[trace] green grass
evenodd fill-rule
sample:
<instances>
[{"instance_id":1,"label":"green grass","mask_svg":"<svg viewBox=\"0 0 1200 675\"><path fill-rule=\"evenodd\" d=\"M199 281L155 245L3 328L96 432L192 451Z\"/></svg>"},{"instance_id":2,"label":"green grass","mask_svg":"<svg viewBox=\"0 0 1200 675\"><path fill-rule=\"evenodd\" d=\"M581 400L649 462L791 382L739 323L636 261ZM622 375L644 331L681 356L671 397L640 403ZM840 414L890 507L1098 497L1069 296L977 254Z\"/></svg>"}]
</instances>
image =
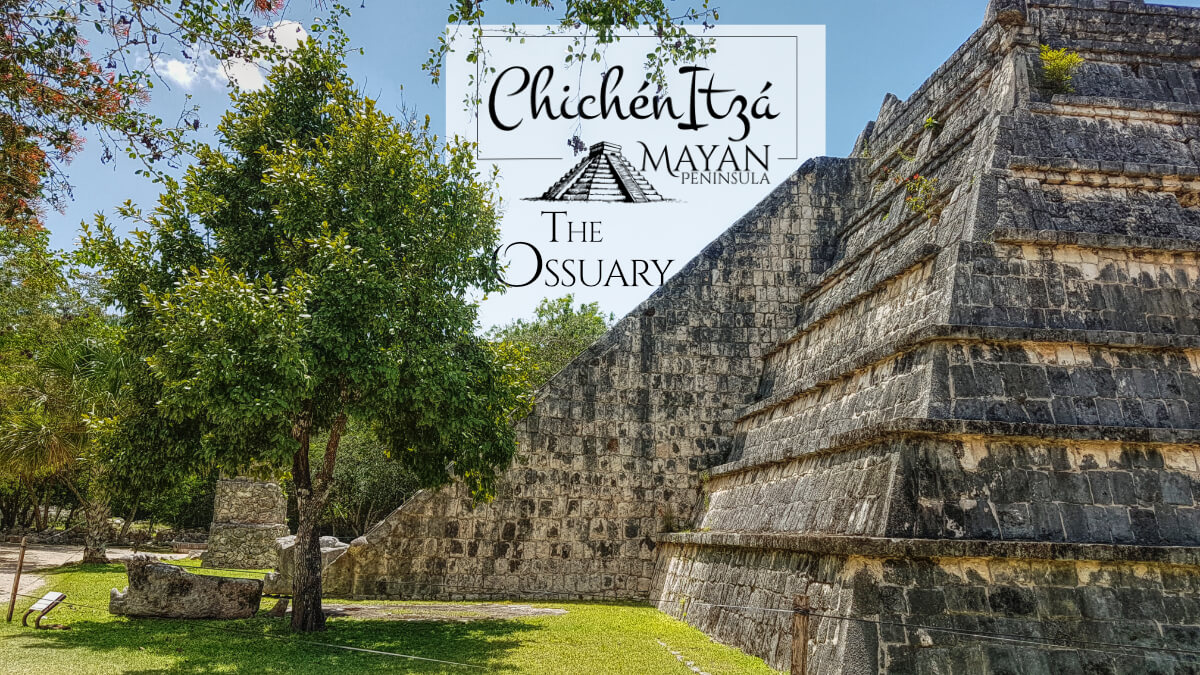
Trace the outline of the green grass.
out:
<instances>
[{"instance_id":1,"label":"green grass","mask_svg":"<svg viewBox=\"0 0 1200 675\"><path fill-rule=\"evenodd\" d=\"M284 619L263 618L235 621L179 621L115 617L107 613L108 589L127 585L122 565L70 565L44 574L47 582L36 594L55 589L67 593L68 601L87 606L61 606L52 612L47 622L69 624L69 631L37 631L20 627L19 615L33 601L22 597L14 623L0 625L0 673L159 673L163 672L330 673L349 675L366 672L439 673L503 672L520 673L692 673L658 642L662 641L709 674L773 672L760 660L714 642L696 630L645 605L571 602L522 604L565 608L568 614L509 620L486 620L467 622L420 622L344 619L329 619L327 632L300 637L289 632ZM466 668L304 644L303 639L477 665L483 668Z\"/></svg>"}]
</instances>

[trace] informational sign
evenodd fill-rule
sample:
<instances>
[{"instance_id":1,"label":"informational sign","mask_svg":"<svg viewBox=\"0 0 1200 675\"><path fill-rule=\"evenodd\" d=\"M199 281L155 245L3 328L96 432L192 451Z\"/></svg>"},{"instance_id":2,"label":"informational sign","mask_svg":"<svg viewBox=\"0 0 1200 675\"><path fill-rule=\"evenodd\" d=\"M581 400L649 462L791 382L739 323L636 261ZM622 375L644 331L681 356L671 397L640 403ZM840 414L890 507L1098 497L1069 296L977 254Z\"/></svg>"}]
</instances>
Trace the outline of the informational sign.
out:
<instances>
[{"instance_id":1,"label":"informational sign","mask_svg":"<svg viewBox=\"0 0 1200 675\"><path fill-rule=\"evenodd\" d=\"M496 26L483 29L483 58L468 62L474 38L450 28L453 49L447 69L447 133L476 143L480 169L499 168L498 191L502 198L502 243L496 253L505 267L506 293L489 297L482 302L481 321L484 328L531 315L540 299L573 294L578 302L599 302L603 311L623 315L645 299L807 159L825 152L825 46L823 25L696 27L696 34L711 39L715 52L700 62L669 65L664 88L647 81L645 61L658 42L652 35L630 34L603 48L601 59L565 64L564 56L583 47L580 37L531 26Z\"/></svg>"}]
</instances>

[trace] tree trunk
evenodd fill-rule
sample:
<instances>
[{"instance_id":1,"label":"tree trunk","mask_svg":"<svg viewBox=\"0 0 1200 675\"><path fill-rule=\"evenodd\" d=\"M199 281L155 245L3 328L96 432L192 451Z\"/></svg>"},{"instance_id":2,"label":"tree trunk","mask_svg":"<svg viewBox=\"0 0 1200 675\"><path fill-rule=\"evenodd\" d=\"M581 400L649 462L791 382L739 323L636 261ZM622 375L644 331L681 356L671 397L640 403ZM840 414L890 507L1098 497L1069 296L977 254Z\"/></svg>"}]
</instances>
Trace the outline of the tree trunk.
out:
<instances>
[{"instance_id":1,"label":"tree trunk","mask_svg":"<svg viewBox=\"0 0 1200 675\"><path fill-rule=\"evenodd\" d=\"M86 526L83 559L83 563L107 563L106 550L110 514L108 501L102 498L89 496L84 509Z\"/></svg>"},{"instance_id":2,"label":"tree trunk","mask_svg":"<svg viewBox=\"0 0 1200 675\"><path fill-rule=\"evenodd\" d=\"M322 594L321 561L319 538L314 530L320 512L315 503L314 498L300 500L297 532L294 550L295 560L294 569L292 629L301 633L325 630L325 619L321 598Z\"/></svg>"},{"instance_id":3,"label":"tree trunk","mask_svg":"<svg viewBox=\"0 0 1200 675\"><path fill-rule=\"evenodd\" d=\"M43 503L44 494L39 496L36 488L31 492L33 499L32 508L30 516L30 521L28 526L35 531L40 530L41 511Z\"/></svg>"},{"instance_id":4,"label":"tree trunk","mask_svg":"<svg viewBox=\"0 0 1200 675\"><path fill-rule=\"evenodd\" d=\"M5 498L0 498L0 529L7 529L16 525L17 510L19 506L21 495L21 485L17 483L12 490Z\"/></svg>"},{"instance_id":5,"label":"tree trunk","mask_svg":"<svg viewBox=\"0 0 1200 675\"><path fill-rule=\"evenodd\" d=\"M68 484L82 504L85 518L85 541L82 563L107 563L106 550L109 529L110 503L101 483L103 468L99 463L93 463L90 473L86 500L77 492L69 481Z\"/></svg>"},{"instance_id":6,"label":"tree trunk","mask_svg":"<svg viewBox=\"0 0 1200 675\"><path fill-rule=\"evenodd\" d=\"M300 446L293 458L293 484L296 489L298 521L294 551L293 608L291 629L300 633L325 630L325 617L322 606L322 564L319 540L316 529L328 497L340 438L347 422L344 411L335 420L331 427L321 469L314 480L309 466L310 436L310 416L305 414L293 429L293 434Z\"/></svg>"},{"instance_id":7,"label":"tree trunk","mask_svg":"<svg viewBox=\"0 0 1200 675\"><path fill-rule=\"evenodd\" d=\"M139 505L136 501L132 511L124 521L120 532L117 539L125 542L129 531L136 517Z\"/></svg>"},{"instance_id":8,"label":"tree trunk","mask_svg":"<svg viewBox=\"0 0 1200 675\"><path fill-rule=\"evenodd\" d=\"M40 509L36 518L36 524L35 528L39 531L43 531L47 529L49 525L50 497L50 489L48 485L43 488Z\"/></svg>"}]
</instances>

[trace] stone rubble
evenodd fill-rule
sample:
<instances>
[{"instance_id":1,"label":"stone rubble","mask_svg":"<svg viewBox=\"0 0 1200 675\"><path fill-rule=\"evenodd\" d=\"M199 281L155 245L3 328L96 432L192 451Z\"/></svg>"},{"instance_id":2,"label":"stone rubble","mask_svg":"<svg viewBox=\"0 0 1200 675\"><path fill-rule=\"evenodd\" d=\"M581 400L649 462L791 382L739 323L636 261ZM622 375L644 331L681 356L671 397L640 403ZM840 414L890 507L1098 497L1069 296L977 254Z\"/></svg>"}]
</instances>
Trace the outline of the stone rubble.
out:
<instances>
[{"instance_id":1,"label":"stone rubble","mask_svg":"<svg viewBox=\"0 0 1200 675\"><path fill-rule=\"evenodd\" d=\"M290 596L292 592L295 569L295 534L276 539L276 545L278 565L277 571L266 575L264 579L264 594ZM326 568L350 547L333 536L322 536L319 541L322 561L322 569Z\"/></svg>"},{"instance_id":2,"label":"stone rubble","mask_svg":"<svg viewBox=\"0 0 1200 675\"><path fill-rule=\"evenodd\" d=\"M257 580L192 574L176 566L159 562L156 557L144 554L126 557L123 561L127 569L128 587L124 592L111 589L109 611L117 615L180 619L239 619L252 617L258 611L263 583Z\"/></svg>"}]
</instances>

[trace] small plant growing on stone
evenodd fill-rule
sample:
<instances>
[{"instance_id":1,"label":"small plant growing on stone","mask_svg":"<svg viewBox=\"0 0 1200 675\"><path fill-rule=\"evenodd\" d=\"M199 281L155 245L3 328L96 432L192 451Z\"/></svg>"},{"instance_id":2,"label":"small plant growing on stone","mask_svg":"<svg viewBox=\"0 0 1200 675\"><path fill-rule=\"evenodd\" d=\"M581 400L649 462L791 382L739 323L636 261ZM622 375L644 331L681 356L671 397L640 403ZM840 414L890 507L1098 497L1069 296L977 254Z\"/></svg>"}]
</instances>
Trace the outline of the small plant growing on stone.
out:
<instances>
[{"instance_id":1,"label":"small plant growing on stone","mask_svg":"<svg viewBox=\"0 0 1200 675\"><path fill-rule=\"evenodd\" d=\"M1043 44L1040 48L1040 56L1042 64L1041 80L1043 88L1051 94L1066 94L1074 92L1072 78L1075 71L1084 63L1084 59L1075 52L1065 48L1055 49Z\"/></svg>"},{"instance_id":2,"label":"small plant growing on stone","mask_svg":"<svg viewBox=\"0 0 1200 675\"><path fill-rule=\"evenodd\" d=\"M938 183L938 179L926 177L919 174L915 174L907 179L895 179L898 184L903 184L907 193L905 200L905 205L911 213L924 214L928 212L932 200L936 193Z\"/></svg>"},{"instance_id":3,"label":"small plant growing on stone","mask_svg":"<svg viewBox=\"0 0 1200 675\"><path fill-rule=\"evenodd\" d=\"M923 128L926 130L934 130L938 129L942 125L939 121L931 115L926 118L923 124Z\"/></svg>"}]
</instances>

